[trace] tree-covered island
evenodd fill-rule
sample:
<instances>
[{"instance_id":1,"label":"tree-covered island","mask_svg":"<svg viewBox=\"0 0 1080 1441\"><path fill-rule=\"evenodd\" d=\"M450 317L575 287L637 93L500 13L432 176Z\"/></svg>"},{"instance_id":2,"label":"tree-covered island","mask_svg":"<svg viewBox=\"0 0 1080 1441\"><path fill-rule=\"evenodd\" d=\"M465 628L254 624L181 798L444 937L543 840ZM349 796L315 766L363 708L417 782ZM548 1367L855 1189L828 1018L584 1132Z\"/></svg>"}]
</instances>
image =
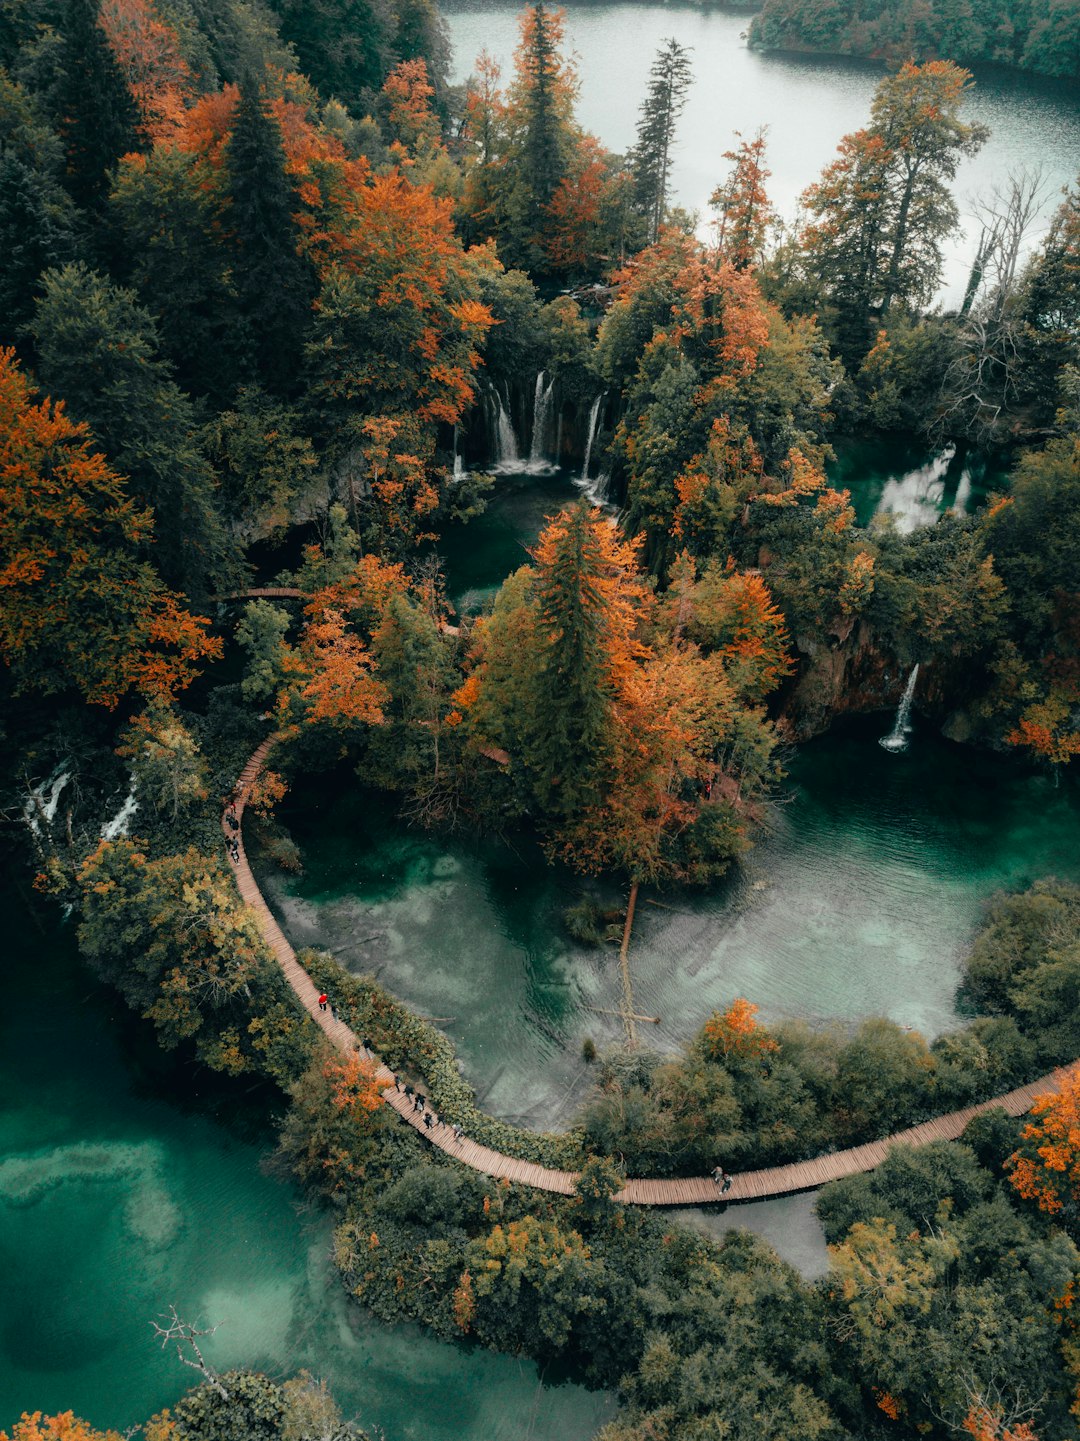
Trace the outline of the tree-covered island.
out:
<instances>
[{"instance_id":1,"label":"tree-covered island","mask_svg":"<svg viewBox=\"0 0 1080 1441\"><path fill-rule=\"evenodd\" d=\"M698 1028L678 1055L650 1049L626 1000L627 1043L583 1055L589 1081L564 1129L544 1133L484 1112L444 1030L323 950L299 960L336 1015L446 1123L503 1154L579 1175L572 1195L498 1182L431 1145L388 1106L366 1053L342 1058L302 1006L239 884L235 783L257 746L274 744L244 797L243 843L264 870L303 865L280 808L313 784L383 793L409 828L524 847L581 882L567 932L625 965L633 915L604 913L592 877L668 906L737 872L782 805L793 750L847 717L915 707L924 725L1076 797L1071 761L1080 751L1080 188L1053 197L1021 169L980 200L981 232L963 298L942 302L943 247L959 226L956 171L988 138L966 112L970 62L991 58L1076 77L1075 6L909 15L768 1L753 34L763 44L889 55L868 114L786 217L770 201L767 133L719 135L709 215L679 209L670 177L684 104L704 62L673 36L654 57L633 147L614 155L575 118L580 84L561 11L526 6L511 74L483 52L467 85L450 84L447 26L431 0L2 0L0 19L0 671L6 863L43 927L76 927L83 958L189 1075L203 1069L275 1099L280 1163L335 1220L333 1262L349 1295L385 1322L414 1321L445 1340L509 1353L619 1398L601 1441L1066 1441L1080 1434L1080 1080L1067 1075L1022 1117L985 1109L956 1140L893 1148L884 1163L819 1193L830 1269L810 1281L745 1230L702 1234L661 1211L614 1201L626 1177L672 1178L779 1165L866 1143L1014 1090L1080 1058L1080 899L1076 856L990 903L961 970L957 1025L929 1041L892 1021L761 1020L753 996L704 995ZM213 1366L203 1318L172 1313L146 1339L179 1352L197 1386L140 1428L145 1441L309 1441L363 1437L319 1377ZM835 469L839 437L934 445L956 474L978 463L1001 477L980 504L952 506L932 525L861 524ZM464 547L513 468L577 477L485 605L456 604L441 546ZM118 1441L117 1417L0 1413L1 1441ZM0 1163L0 1205L27 1204Z\"/></svg>"}]
</instances>

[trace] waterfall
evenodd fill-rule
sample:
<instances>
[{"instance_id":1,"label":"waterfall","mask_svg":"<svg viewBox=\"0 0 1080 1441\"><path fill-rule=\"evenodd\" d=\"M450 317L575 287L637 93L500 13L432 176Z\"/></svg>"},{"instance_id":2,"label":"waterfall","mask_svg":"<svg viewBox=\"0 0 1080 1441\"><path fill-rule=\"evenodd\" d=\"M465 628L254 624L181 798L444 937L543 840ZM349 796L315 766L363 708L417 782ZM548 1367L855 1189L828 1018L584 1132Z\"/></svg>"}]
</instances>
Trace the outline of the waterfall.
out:
<instances>
[{"instance_id":1,"label":"waterfall","mask_svg":"<svg viewBox=\"0 0 1080 1441\"><path fill-rule=\"evenodd\" d=\"M497 391L494 393L495 413L495 464L518 463L519 456L516 438L511 420Z\"/></svg>"},{"instance_id":2,"label":"waterfall","mask_svg":"<svg viewBox=\"0 0 1080 1441\"><path fill-rule=\"evenodd\" d=\"M919 664L915 664L907 682L905 689L898 706L893 729L889 735L880 739L879 744L888 751L898 753L907 749L908 742L907 737L911 728L909 721L919 668Z\"/></svg>"},{"instance_id":3,"label":"waterfall","mask_svg":"<svg viewBox=\"0 0 1080 1441\"><path fill-rule=\"evenodd\" d=\"M456 424L453 429L453 457L452 476L454 484L458 484L462 480L464 472L463 460L459 452L459 428Z\"/></svg>"},{"instance_id":4,"label":"waterfall","mask_svg":"<svg viewBox=\"0 0 1080 1441\"><path fill-rule=\"evenodd\" d=\"M589 416L587 437L581 478L583 482L588 482L589 469L601 405L607 393L597 396L592 405Z\"/></svg>"},{"instance_id":5,"label":"waterfall","mask_svg":"<svg viewBox=\"0 0 1080 1441\"><path fill-rule=\"evenodd\" d=\"M530 452L530 462L539 462L543 460L544 450L544 442L548 431L553 399L554 377L545 384L546 371L541 370L537 376L534 397L533 425Z\"/></svg>"}]
</instances>

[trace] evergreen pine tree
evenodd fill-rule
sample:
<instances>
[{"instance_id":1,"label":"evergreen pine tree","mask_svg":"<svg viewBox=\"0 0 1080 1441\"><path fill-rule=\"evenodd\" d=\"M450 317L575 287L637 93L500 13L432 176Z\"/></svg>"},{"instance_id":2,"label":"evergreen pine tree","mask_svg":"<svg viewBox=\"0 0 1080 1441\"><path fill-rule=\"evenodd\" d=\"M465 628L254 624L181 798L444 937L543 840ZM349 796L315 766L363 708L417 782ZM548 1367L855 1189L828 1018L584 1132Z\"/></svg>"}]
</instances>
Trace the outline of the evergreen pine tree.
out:
<instances>
[{"instance_id":1,"label":"evergreen pine tree","mask_svg":"<svg viewBox=\"0 0 1080 1441\"><path fill-rule=\"evenodd\" d=\"M71 201L49 177L11 154L0 155L0 344L14 344L20 337L21 328L31 316L38 280L43 271L70 258L74 248L71 224Z\"/></svg>"},{"instance_id":2,"label":"evergreen pine tree","mask_svg":"<svg viewBox=\"0 0 1080 1441\"><path fill-rule=\"evenodd\" d=\"M109 173L122 155L141 148L138 111L100 24L98 0L67 0L61 24L63 40L55 100L58 126L66 152L65 180L69 192L78 205L91 212L99 208L107 195Z\"/></svg>"},{"instance_id":3,"label":"evergreen pine tree","mask_svg":"<svg viewBox=\"0 0 1080 1441\"><path fill-rule=\"evenodd\" d=\"M238 255L235 282L249 372L273 392L283 396L295 387L315 289L312 267L298 253L299 232L292 213L299 203L285 170L285 155L279 123L267 107L261 86L251 77L241 86L241 95L227 151L229 190L232 202L230 213Z\"/></svg>"},{"instance_id":4,"label":"evergreen pine tree","mask_svg":"<svg viewBox=\"0 0 1080 1441\"><path fill-rule=\"evenodd\" d=\"M530 268L543 268L546 258L545 241L552 228L551 203L561 183L568 174L574 144L573 109L576 81L572 68L562 59L559 49L562 38L562 16L548 12L542 2L525 11L521 24L522 39L515 56L516 77L510 93L508 112L512 138L509 150L510 169L515 181L508 207L510 214L509 254L514 263Z\"/></svg>"},{"instance_id":5,"label":"evergreen pine tree","mask_svg":"<svg viewBox=\"0 0 1080 1441\"><path fill-rule=\"evenodd\" d=\"M583 502L550 523L537 545L535 596L538 608L535 655L524 659L529 672L531 694L528 715L532 730L527 755L540 799L549 811L571 817L598 801L610 771L615 741L613 709L633 650L632 635L635 619L626 577L632 573L633 554L619 542L609 521Z\"/></svg>"},{"instance_id":6,"label":"evergreen pine tree","mask_svg":"<svg viewBox=\"0 0 1080 1441\"><path fill-rule=\"evenodd\" d=\"M636 144L631 154L631 166L635 184L637 204L646 221L649 243L655 242L666 211L672 149L677 121L685 105L692 78L688 49L670 37L658 52L651 68L647 92L640 110Z\"/></svg>"}]
</instances>

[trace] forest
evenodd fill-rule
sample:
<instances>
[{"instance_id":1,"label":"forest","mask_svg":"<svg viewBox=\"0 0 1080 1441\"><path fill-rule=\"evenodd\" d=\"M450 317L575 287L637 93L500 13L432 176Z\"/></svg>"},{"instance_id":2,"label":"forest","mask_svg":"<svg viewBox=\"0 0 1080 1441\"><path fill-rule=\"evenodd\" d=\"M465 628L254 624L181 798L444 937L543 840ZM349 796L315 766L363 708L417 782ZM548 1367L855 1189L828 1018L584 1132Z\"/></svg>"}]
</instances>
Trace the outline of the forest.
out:
<instances>
[{"instance_id":1,"label":"forest","mask_svg":"<svg viewBox=\"0 0 1080 1441\"><path fill-rule=\"evenodd\" d=\"M431 0L37 0L0 0L0 669L4 850L42 905L71 918L85 962L183 1063L274 1088L280 1119L279 1162L335 1217L334 1264L349 1295L386 1321L413 1320L437 1336L530 1358L619 1398L601 1441L874 1441L887 1437L1062 1441L1080 1434L1078 1081L1018 1120L990 1109L958 1141L893 1150L883 1166L820 1193L831 1269L812 1283L745 1231L714 1240L612 1198L625 1178L777 1164L864 1142L1027 1083L1080 1055L1080 887L1051 875L993 901L962 969L963 1026L929 1041L891 1021L769 1023L741 996L711 1010L680 1055L619 1046L592 1059L590 1092L567 1130L542 1134L483 1113L443 1031L321 950L302 959L354 1029L450 1119L508 1154L582 1170L574 1197L549 1197L466 1170L393 1119L363 1065L338 1061L295 998L239 892L222 841L221 808L254 747L273 734L272 763L249 800L248 843L285 870L301 860L277 807L314 775L386 793L409 826L444 835L530 838L553 866L677 897L735 873L778 803L792 749L849 715L890 710L916 662L920 715L961 747L978 747L1069 787L1080 746L1080 183L1058 197L1041 233L1037 180L1016 170L980 203L981 236L961 302L942 306L943 248L960 223L952 182L988 136L967 114L972 63L990 60L1075 79L1080 11L1020 0L998 7L849 7L766 0L755 44L889 57L862 128L848 133L791 218L773 209L766 133L720 136L709 215L692 217L673 202L672 161L694 66L675 37L655 55L632 147L614 155L577 122L579 82L560 11L526 5L512 74L483 52L467 85L450 84L447 26ZM555 460L576 467L603 448L608 500L559 508L481 615L454 612L439 543L485 513L498 428L543 392L559 418ZM1009 478L982 507L917 530L857 522L850 494L827 477L838 435L918 436L994 462ZM201 1383L142 1429L147 1441L360 1438L318 1378L216 1370L202 1358L194 1317L168 1334ZM0 1441L119 1441L110 1418L0 1414ZM603 916L585 900L566 925L602 945Z\"/></svg>"},{"instance_id":2,"label":"forest","mask_svg":"<svg viewBox=\"0 0 1080 1441\"><path fill-rule=\"evenodd\" d=\"M966 65L991 65L1017 68L1048 76L1075 80L1080 72L1080 8L1073 3L1052 3L1048 0L979 0L975 3L928 0L915 6L898 0L851 0L847 3L824 3L820 0L766 0L752 24L753 42L764 47L905 60L911 56L921 60L948 58Z\"/></svg>"}]
</instances>

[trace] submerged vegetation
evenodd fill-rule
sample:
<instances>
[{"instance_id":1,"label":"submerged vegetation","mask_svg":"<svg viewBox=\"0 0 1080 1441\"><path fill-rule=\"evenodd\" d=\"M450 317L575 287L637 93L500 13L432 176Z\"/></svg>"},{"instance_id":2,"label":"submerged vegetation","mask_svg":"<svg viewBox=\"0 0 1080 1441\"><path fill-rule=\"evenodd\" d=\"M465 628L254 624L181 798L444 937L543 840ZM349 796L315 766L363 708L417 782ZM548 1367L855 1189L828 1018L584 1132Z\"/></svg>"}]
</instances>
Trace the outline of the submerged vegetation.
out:
<instances>
[{"instance_id":1,"label":"submerged vegetation","mask_svg":"<svg viewBox=\"0 0 1080 1441\"><path fill-rule=\"evenodd\" d=\"M621 1397L603 1441L951 1436L1021 1441L1078 1435L1076 1088L1039 1104L1027 1125L988 1111L956 1143L894 1152L876 1174L831 1186L819 1200L833 1261L821 1284L806 1284L763 1243L732 1233L716 1243L612 1200L626 1172L672 1173L780 1161L858 1142L1006 1090L1080 1054L1080 897L1053 878L995 902L963 975L972 1023L933 1042L874 1018L852 1030L759 1025L751 1001L726 997L681 1058L633 1050L602 1055L578 1125L543 1137L482 1114L444 1036L378 987L313 954L309 969L377 1050L474 1136L513 1154L584 1171L575 1197L547 1197L471 1174L394 1122L367 1073L330 1057L241 902L222 848L220 805L254 746L275 733L274 761L253 795L270 855L298 863L272 812L294 778L346 765L422 827L536 835L551 859L652 887L709 886L739 860L774 801L787 747L847 712L889 708L918 664L914 701L955 740L1017 752L1061 779L1080 746L1080 192L1066 193L1040 245L1027 244L1039 199L1029 176L1013 176L985 204L986 226L961 307L935 308L943 244L959 221L951 181L986 133L963 118L972 40L896 38L884 13L850 48L896 51L864 128L847 136L789 224L771 208L766 136L736 137L719 161L708 240L670 203L670 154L695 61L673 38L656 57L632 152L614 156L579 126L561 14L527 6L512 77L482 54L466 87L448 85L445 28L433 4L156 4L151 0L14 0L0 8L0 678L13 846L32 844L39 888L75 910L83 955L170 1047L228 1074L269 1078L287 1099L281 1157L338 1215L334 1258L349 1291L379 1315L546 1362ZM484 508L491 462L531 398L551 423L531 444L582 470L602 465L611 510L582 501L553 515L483 616L453 615L436 553L441 534ZM983 510L904 535L885 520L864 528L825 471L836 433L925 434L1001 461L1012 477ZM147 1439L351 1436L318 1382L203 1372L204 1384L144 1429ZM1025 18L1022 63L1071 75L1066 10ZM97 1441L84 1422L33 1415L14 1425L11 1441ZM769 3L757 27L766 44L804 22ZM612 921L581 906L569 923L599 943Z\"/></svg>"}]
</instances>

